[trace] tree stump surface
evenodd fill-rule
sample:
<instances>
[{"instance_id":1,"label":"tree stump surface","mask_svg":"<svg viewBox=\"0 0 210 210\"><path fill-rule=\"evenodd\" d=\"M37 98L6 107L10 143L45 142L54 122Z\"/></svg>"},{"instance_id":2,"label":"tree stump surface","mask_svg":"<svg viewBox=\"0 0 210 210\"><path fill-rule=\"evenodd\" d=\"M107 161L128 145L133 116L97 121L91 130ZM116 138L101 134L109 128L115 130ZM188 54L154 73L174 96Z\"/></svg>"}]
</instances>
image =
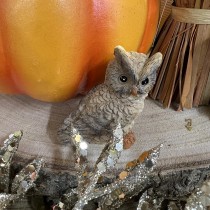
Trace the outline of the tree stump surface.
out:
<instances>
[{"instance_id":1,"label":"tree stump surface","mask_svg":"<svg viewBox=\"0 0 210 210\"><path fill-rule=\"evenodd\" d=\"M74 165L74 154L70 145L62 145L57 136L57 130L65 118L73 111L77 109L81 96L63 103L47 103L38 101L25 96L18 96L0 95L0 118L1 122L0 127L0 144L2 145L7 136L17 130L23 130L24 135L20 143L18 151L14 158L14 170L18 171L21 165L25 165L35 158L40 157L44 158L45 162L45 167L40 173L40 178L37 180L35 193L41 196L37 205L37 199L32 199L28 204L28 200L23 200L8 208L13 209L44 209L42 195L59 198L63 193L77 186ZM163 142L164 146L161 151L160 157L157 168L161 173L163 187L160 183L157 191L168 191L166 188L178 183L182 186L188 178L191 185L183 186L179 193L184 193L187 188L194 189L209 175L210 155L210 106L196 108L181 112L177 112L172 109L163 109L160 104L148 98L145 102L145 107L143 111L136 121L134 128L134 132L137 139L135 143L130 149L123 151L120 159L115 170L112 170L112 175L116 176L119 170L125 167L126 163L138 157L143 151L148 150ZM90 144L88 154L89 166L93 167L104 145ZM188 126L189 119L192 123L192 127L190 130ZM132 209L136 209L137 203L130 202L134 205ZM127 203L126 205L120 209L127 209ZM192 182L195 178L196 183ZM88 205L86 209L90 209ZM36 203L35 207L33 202Z\"/></svg>"},{"instance_id":2,"label":"tree stump surface","mask_svg":"<svg viewBox=\"0 0 210 210\"><path fill-rule=\"evenodd\" d=\"M156 102L150 99L146 99L144 110L135 122L134 131L137 139L135 143L130 149L123 151L116 169L122 169L127 162L137 158L142 152L163 143L164 145L161 151L158 167L163 170L167 170L208 165L210 162L210 107L206 106L178 112L171 109L164 109ZM1 122L0 127L0 144L2 144L9 134L17 130L23 130L24 135L15 158L15 161L26 164L32 159L39 157L45 158L45 168L59 171L67 171L74 174L74 154L70 145L62 145L57 136L57 130L65 118L73 111L77 109L81 96L63 103L47 103L32 99L26 96L18 96L0 95L0 118ZM88 154L89 165L93 167L104 145L90 144ZM192 120L192 129L188 130L186 126L188 118Z\"/></svg>"}]
</instances>

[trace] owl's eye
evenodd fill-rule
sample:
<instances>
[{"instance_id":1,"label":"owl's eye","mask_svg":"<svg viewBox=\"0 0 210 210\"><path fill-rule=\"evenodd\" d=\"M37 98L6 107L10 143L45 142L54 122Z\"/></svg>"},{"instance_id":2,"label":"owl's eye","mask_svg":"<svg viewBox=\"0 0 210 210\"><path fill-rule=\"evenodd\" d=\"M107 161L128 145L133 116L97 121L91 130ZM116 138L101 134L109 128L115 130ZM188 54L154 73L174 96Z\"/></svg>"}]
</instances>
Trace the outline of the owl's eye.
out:
<instances>
[{"instance_id":1,"label":"owl's eye","mask_svg":"<svg viewBox=\"0 0 210 210\"><path fill-rule=\"evenodd\" d=\"M147 78L145 79L140 83L143 85L143 86L149 83L149 79Z\"/></svg>"},{"instance_id":2,"label":"owl's eye","mask_svg":"<svg viewBox=\"0 0 210 210\"><path fill-rule=\"evenodd\" d=\"M123 82L127 82L127 77L123 75L119 77L120 81Z\"/></svg>"}]
</instances>

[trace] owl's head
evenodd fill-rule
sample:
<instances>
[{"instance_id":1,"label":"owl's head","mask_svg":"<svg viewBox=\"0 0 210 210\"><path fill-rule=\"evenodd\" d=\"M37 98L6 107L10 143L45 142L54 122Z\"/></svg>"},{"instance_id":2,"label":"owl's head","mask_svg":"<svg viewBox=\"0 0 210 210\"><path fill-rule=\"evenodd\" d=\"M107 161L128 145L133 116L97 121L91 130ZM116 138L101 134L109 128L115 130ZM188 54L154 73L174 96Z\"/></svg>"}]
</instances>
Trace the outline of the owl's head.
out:
<instances>
[{"instance_id":1,"label":"owl's head","mask_svg":"<svg viewBox=\"0 0 210 210\"><path fill-rule=\"evenodd\" d=\"M147 95L154 85L156 80L156 72L162 62L162 53L157 53L149 58L143 53L131 52L127 52L122 46L117 46L114 50L115 59L112 60L109 64L106 71L105 83L116 92L122 95L128 95L126 96L135 95L133 96Z\"/></svg>"}]
</instances>

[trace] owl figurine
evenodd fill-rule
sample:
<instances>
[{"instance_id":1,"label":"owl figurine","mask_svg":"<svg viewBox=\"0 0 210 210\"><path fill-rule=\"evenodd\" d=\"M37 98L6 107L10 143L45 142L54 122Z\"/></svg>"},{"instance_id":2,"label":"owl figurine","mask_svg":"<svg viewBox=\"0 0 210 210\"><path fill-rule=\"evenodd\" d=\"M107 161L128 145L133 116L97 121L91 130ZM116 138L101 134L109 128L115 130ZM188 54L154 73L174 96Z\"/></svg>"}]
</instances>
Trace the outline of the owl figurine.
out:
<instances>
[{"instance_id":1,"label":"owl figurine","mask_svg":"<svg viewBox=\"0 0 210 210\"><path fill-rule=\"evenodd\" d=\"M77 110L64 120L64 122L58 132L60 137L63 141L70 141L71 137L71 130L72 126L77 128L81 135L87 142L92 143L92 142L103 143L110 140L113 130L120 122L124 136L124 148L129 148L133 143L135 139L132 129L135 120L142 111L144 106L144 101L150 91L155 83L156 79L156 72L162 62L162 54L158 52L149 58L145 54L134 52L127 52L121 45L114 48L114 54L115 58L109 62L106 72L104 83L97 86L88 93L81 101Z\"/></svg>"}]
</instances>

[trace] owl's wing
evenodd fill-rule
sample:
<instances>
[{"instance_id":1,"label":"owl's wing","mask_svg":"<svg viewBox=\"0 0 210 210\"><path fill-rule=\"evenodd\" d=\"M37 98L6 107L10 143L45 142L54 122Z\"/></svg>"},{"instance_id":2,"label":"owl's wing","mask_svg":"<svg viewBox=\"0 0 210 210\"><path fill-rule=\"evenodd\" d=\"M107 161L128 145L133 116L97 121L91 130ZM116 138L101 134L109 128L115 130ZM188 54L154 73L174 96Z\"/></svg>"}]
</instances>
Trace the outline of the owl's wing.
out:
<instances>
[{"instance_id":1,"label":"owl's wing","mask_svg":"<svg viewBox=\"0 0 210 210\"><path fill-rule=\"evenodd\" d=\"M86 107L90 105L90 102L92 99L93 98L97 95L96 93L100 87L103 85L99 85L90 90L86 96L82 98L79 104L79 106L77 110L75 110L77 111L71 114L70 114L69 118L70 117L73 119L77 118L79 114L80 115L83 112Z\"/></svg>"},{"instance_id":2,"label":"owl's wing","mask_svg":"<svg viewBox=\"0 0 210 210\"><path fill-rule=\"evenodd\" d=\"M69 142L69 138L71 134L72 126L77 119L81 116L81 113L85 113L87 109L94 105L92 102L94 98L97 98L97 91L98 93L100 88L101 89L103 85L104 84L100 85L99 85L94 88L80 101L78 109L74 112L71 113L64 121L64 122L61 126L58 131L58 135L60 139L64 142Z\"/></svg>"}]
</instances>

